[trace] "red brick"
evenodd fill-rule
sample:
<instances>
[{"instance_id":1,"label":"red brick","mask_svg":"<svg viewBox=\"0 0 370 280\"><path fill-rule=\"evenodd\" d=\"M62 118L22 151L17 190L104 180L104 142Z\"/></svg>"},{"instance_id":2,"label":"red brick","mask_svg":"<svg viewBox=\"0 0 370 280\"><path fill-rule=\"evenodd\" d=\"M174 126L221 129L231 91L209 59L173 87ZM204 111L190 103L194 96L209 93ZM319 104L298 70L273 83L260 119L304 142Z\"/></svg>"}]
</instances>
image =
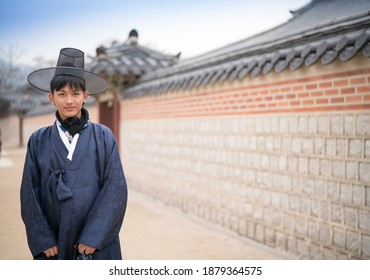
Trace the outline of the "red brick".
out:
<instances>
[{"instance_id":1,"label":"red brick","mask_svg":"<svg viewBox=\"0 0 370 280\"><path fill-rule=\"evenodd\" d=\"M314 102L311 98L310 100L303 100L303 105L310 105L314 104Z\"/></svg>"},{"instance_id":2,"label":"red brick","mask_svg":"<svg viewBox=\"0 0 370 280\"><path fill-rule=\"evenodd\" d=\"M348 84L348 80L336 80L338 81L334 81L334 86L347 86Z\"/></svg>"},{"instance_id":3,"label":"red brick","mask_svg":"<svg viewBox=\"0 0 370 280\"><path fill-rule=\"evenodd\" d=\"M298 106L302 103L299 101L291 101L290 104L292 106Z\"/></svg>"},{"instance_id":4,"label":"red brick","mask_svg":"<svg viewBox=\"0 0 370 280\"><path fill-rule=\"evenodd\" d=\"M346 102L361 102L362 98L362 96L350 96L346 97Z\"/></svg>"},{"instance_id":5,"label":"red brick","mask_svg":"<svg viewBox=\"0 0 370 280\"><path fill-rule=\"evenodd\" d=\"M343 94L354 94L355 92L355 88L351 87L353 88L344 88L340 90L340 93Z\"/></svg>"},{"instance_id":6,"label":"red brick","mask_svg":"<svg viewBox=\"0 0 370 280\"><path fill-rule=\"evenodd\" d=\"M287 100L288 99L292 99L296 97L296 95L294 94L290 94L286 95Z\"/></svg>"},{"instance_id":7,"label":"red brick","mask_svg":"<svg viewBox=\"0 0 370 280\"><path fill-rule=\"evenodd\" d=\"M350 85L352 85L365 84L366 82L366 78L364 77L360 78L356 78L350 79Z\"/></svg>"},{"instance_id":8,"label":"red brick","mask_svg":"<svg viewBox=\"0 0 370 280\"><path fill-rule=\"evenodd\" d=\"M340 92L336 89L332 89L330 90L326 90L325 93L326 96L337 95L338 95L338 92Z\"/></svg>"},{"instance_id":9,"label":"red brick","mask_svg":"<svg viewBox=\"0 0 370 280\"><path fill-rule=\"evenodd\" d=\"M317 87L317 84L309 84L308 86L307 84L305 88L309 90L314 89L318 88Z\"/></svg>"},{"instance_id":10,"label":"red brick","mask_svg":"<svg viewBox=\"0 0 370 280\"><path fill-rule=\"evenodd\" d=\"M336 98L331 98L330 101L332 103L343 103L344 101L344 97L338 97Z\"/></svg>"},{"instance_id":11,"label":"red brick","mask_svg":"<svg viewBox=\"0 0 370 280\"><path fill-rule=\"evenodd\" d=\"M293 91L301 91L305 88L302 86L294 86L293 89Z\"/></svg>"},{"instance_id":12,"label":"red brick","mask_svg":"<svg viewBox=\"0 0 370 280\"><path fill-rule=\"evenodd\" d=\"M287 102L278 102L278 106L280 107L284 107L289 105L289 103Z\"/></svg>"},{"instance_id":13,"label":"red brick","mask_svg":"<svg viewBox=\"0 0 370 280\"><path fill-rule=\"evenodd\" d=\"M274 94L275 93L279 93L280 91L280 89L279 88L276 88L268 90L271 91L269 92Z\"/></svg>"},{"instance_id":14,"label":"red brick","mask_svg":"<svg viewBox=\"0 0 370 280\"><path fill-rule=\"evenodd\" d=\"M309 97L309 94L307 93L302 93L298 95L298 98L304 98Z\"/></svg>"},{"instance_id":15,"label":"red brick","mask_svg":"<svg viewBox=\"0 0 370 280\"><path fill-rule=\"evenodd\" d=\"M329 100L325 98L326 99L316 99L315 102L317 104L325 104L329 103Z\"/></svg>"},{"instance_id":16,"label":"red brick","mask_svg":"<svg viewBox=\"0 0 370 280\"><path fill-rule=\"evenodd\" d=\"M325 88L332 87L332 82L331 81L329 82L324 82L319 84L319 88Z\"/></svg>"},{"instance_id":17,"label":"red brick","mask_svg":"<svg viewBox=\"0 0 370 280\"><path fill-rule=\"evenodd\" d=\"M273 100L273 97L271 96L267 96L264 98L266 102L267 101Z\"/></svg>"},{"instance_id":18,"label":"red brick","mask_svg":"<svg viewBox=\"0 0 370 280\"><path fill-rule=\"evenodd\" d=\"M358 93L370 93L370 86L366 86L362 87L358 87L357 89Z\"/></svg>"},{"instance_id":19,"label":"red brick","mask_svg":"<svg viewBox=\"0 0 370 280\"><path fill-rule=\"evenodd\" d=\"M276 99L274 100L279 100L284 99L284 95L278 95L274 97Z\"/></svg>"},{"instance_id":20,"label":"red brick","mask_svg":"<svg viewBox=\"0 0 370 280\"><path fill-rule=\"evenodd\" d=\"M313 97L318 97L323 96L323 91L314 91L316 92L312 92L311 95Z\"/></svg>"}]
</instances>

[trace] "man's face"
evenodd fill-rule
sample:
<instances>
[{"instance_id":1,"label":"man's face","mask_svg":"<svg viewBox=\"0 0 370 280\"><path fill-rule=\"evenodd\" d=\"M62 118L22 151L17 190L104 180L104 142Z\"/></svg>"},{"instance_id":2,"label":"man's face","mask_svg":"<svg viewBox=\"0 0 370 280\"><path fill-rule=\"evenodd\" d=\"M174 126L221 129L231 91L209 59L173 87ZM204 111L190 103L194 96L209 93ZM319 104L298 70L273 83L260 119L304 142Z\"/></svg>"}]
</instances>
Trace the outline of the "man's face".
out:
<instances>
[{"instance_id":1,"label":"man's face","mask_svg":"<svg viewBox=\"0 0 370 280\"><path fill-rule=\"evenodd\" d=\"M63 120L67 118L76 116L77 117L81 117L81 111L83 104L87 99L88 95L87 91L84 92L80 89L73 89L68 85L67 85L58 91L55 90L53 94L49 93L49 99L51 103L55 105L58 111L60 116Z\"/></svg>"}]
</instances>

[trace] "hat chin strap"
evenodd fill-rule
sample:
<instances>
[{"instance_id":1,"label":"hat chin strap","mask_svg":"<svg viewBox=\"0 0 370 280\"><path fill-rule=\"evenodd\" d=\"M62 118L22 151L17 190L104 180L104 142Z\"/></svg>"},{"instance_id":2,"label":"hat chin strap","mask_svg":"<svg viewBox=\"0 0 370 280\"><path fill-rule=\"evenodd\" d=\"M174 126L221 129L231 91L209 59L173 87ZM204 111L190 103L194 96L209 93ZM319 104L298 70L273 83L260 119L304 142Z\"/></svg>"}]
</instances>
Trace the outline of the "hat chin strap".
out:
<instances>
[{"instance_id":1,"label":"hat chin strap","mask_svg":"<svg viewBox=\"0 0 370 280\"><path fill-rule=\"evenodd\" d=\"M73 136L77 133L81 133L80 132L88 121L89 117L88 111L84 108L82 107L81 109L75 116L69 117L64 120L62 120L60 116L59 111L56 111L56 116L58 120L65 129ZM81 111L81 118L77 117L77 116Z\"/></svg>"}]
</instances>

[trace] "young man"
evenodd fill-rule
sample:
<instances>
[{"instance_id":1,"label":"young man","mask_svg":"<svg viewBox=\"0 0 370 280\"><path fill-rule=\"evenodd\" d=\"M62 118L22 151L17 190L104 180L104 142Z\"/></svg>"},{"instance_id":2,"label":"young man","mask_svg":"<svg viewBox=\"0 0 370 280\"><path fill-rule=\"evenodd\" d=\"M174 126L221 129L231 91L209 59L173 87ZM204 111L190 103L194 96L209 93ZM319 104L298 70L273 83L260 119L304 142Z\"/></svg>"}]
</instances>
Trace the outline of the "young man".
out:
<instances>
[{"instance_id":1,"label":"young man","mask_svg":"<svg viewBox=\"0 0 370 280\"><path fill-rule=\"evenodd\" d=\"M25 224L29 247L34 259L122 259L119 238L119 234L124 218L127 202L127 186L116 142L110 129L102 125L90 122L88 112L83 106L89 95L104 92L108 87L107 82L99 76L84 69L84 53L78 49L65 48L60 51L57 67L40 69L31 73L28 77L29 83L36 88L49 93L49 100L56 108L56 120L54 124L37 130L29 139L24 167L20 193L22 218Z\"/></svg>"}]
</instances>

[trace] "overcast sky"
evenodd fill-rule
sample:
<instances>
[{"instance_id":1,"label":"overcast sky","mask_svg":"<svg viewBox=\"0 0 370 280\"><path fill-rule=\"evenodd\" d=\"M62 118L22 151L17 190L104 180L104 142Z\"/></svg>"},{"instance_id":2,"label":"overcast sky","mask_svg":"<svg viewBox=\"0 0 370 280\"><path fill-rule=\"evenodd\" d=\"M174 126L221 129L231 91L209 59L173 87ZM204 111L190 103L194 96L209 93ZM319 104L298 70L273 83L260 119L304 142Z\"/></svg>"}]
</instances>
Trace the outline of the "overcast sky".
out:
<instances>
[{"instance_id":1,"label":"overcast sky","mask_svg":"<svg viewBox=\"0 0 370 280\"><path fill-rule=\"evenodd\" d=\"M246 38L285 22L291 18L290 10L295 10L310 2L310 0L187 0L180 1L172 0L104 0L65 0L61 1L41 0L4 0L0 9L0 49L14 47L19 49L21 56L16 62L20 63L35 64L35 57L42 57L47 60L56 60L60 49L64 47L74 47L83 50L87 55L95 56L95 49L101 45L109 46L113 39L121 43L127 39L130 30L135 29L139 32L139 43L143 45L165 53L174 55L181 51L181 58L189 58Z\"/></svg>"}]
</instances>

